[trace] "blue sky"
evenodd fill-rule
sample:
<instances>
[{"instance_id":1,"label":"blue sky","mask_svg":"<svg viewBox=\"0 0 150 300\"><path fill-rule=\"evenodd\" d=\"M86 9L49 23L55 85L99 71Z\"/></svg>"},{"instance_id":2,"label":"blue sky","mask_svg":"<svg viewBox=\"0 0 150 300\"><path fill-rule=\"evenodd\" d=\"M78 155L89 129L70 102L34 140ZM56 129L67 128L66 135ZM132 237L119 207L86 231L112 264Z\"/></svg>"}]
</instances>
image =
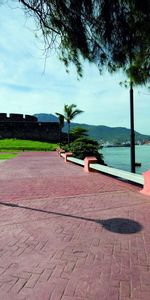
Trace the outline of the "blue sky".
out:
<instances>
[{"instance_id":1,"label":"blue sky","mask_svg":"<svg viewBox=\"0 0 150 300\"><path fill-rule=\"evenodd\" d=\"M64 65L59 61L55 52L53 51L46 61L46 68L45 65L44 46L42 40L36 38L35 27L33 20L26 17L23 10L19 8L17 1L10 1L0 7L0 36L1 34L0 44L0 112L29 114L42 113L48 113L63 112L63 108L64 104L70 104L74 103L85 112L74 120L80 123L86 123L96 125L104 125L114 127L120 126L130 128L129 105L129 93L128 89L121 87L118 83L124 79L120 74L111 75L106 72L100 76L98 69L93 64L83 63L84 73L83 79L77 80L77 76L74 66L70 67L70 73L66 73ZM150 108L150 95L148 95L148 89L144 88L135 88L135 130L145 134L150 134L149 118Z\"/></svg>"}]
</instances>

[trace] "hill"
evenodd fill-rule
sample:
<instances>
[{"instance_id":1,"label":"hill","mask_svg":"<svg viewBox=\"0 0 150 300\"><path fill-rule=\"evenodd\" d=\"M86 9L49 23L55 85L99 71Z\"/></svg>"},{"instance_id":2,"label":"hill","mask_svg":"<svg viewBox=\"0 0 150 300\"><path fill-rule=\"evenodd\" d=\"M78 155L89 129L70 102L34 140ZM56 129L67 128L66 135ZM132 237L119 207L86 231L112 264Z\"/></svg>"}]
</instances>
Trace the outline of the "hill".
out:
<instances>
[{"instance_id":1,"label":"hill","mask_svg":"<svg viewBox=\"0 0 150 300\"><path fill-rule=\"evenodd\" d=\"M88 130L88 132L89 136L99 141L101 141L101 140L105 142L107 141L115 143L118 142L122 142L129 141L130 139L130 129L123 127L110 127L101 125L95 126L97 125L90 125L86 124L73 123L71 124L71 128L73 128L79 126L83 128ZM140 133L135 131L135 140L138 141L150 140L150 136L148 135L144 135ZM67 132L67 125L66 123L63 129L64 132Z\"/></svg>"},{"instance_id":2,"label":"hill","mask_svg":"<svg viewBox=\"0 0 150 300\"><path fill-rule=\"evenodd\" d=\"M130 129L123 127L111 127L100 125L97 126L95 125L81 124L72 122L71 125L71 129L75 127L81 127L87 130L88 130L88 132L89 136L99 141L101 141L101 140L105 142L107 141L115 143L118 142L130 141ZM58 121L57 117L51 114L35 114L35 115L38 119L39 122L54 122ZM135 131L135 140L138 141L150 140L150 135L144 135L140 133ZM67 132L67 125L65 122L65 125L63 129L64 132Z\"/></svg>"},{"instance_id":3,"label":"hill","mask_svg":"<svg viewBox=\"0 0 150 300\"><path fill-rule=\"evenodd\" d=\"M58 118L54 115L52 114L40 113L38 114L34 114L34 116L38 118L38 122L58 122Z\"/></svg>"}]
</instances>

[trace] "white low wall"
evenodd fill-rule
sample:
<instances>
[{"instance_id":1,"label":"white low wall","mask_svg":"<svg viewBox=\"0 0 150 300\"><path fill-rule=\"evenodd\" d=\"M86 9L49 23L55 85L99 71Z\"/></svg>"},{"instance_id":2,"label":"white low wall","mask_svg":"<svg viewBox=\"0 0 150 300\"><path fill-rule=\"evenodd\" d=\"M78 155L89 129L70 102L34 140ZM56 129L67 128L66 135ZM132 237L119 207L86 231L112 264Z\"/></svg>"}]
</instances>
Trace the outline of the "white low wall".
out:
<instances>
[{"instance_id":1,"label":"white low wall","mask_svg":"<svg viewBox=\"0 0 150 300\"><path fill-rule=\"evenodd\" d=\"M95 163L90 163L89 167L94 170L110 175L118 177L136 183L143 185L144 185L144 176L139 174L137 174L122 170L114 168L113 168L99 164ZM85 165L84 160L79 159L72 157L67 157L67 161L69 161L77 164L83 166ZM65 154L63 153L59 154L63 157L65 157Z\"/></svg>"},{"instance_id":2,"label":"white low wall","mask_svg":"<svg viewBox=\"0 0 150 300\"><path fill-rule=\"evenodd\" d=\"M90 168L107 174L122 178L139 184L144 185L144 176L139 174L137 174L122 170L113 168L106 166L105 166L98 164L90 164Z\"/></svg>"}]
</instances>

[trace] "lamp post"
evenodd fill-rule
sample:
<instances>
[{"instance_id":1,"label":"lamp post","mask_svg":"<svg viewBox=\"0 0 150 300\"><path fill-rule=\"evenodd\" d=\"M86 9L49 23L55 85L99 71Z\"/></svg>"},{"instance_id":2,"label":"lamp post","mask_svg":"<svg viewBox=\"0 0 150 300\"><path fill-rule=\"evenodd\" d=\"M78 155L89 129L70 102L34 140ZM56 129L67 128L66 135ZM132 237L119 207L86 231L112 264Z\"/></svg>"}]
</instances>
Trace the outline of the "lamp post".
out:
<instances>
[{"instance_id":1,"label":"lamp post","mask_svg":"<svg viewBox=\"0 0 150 300\"><path fill-rule=\"evenodd\" d=\"M130 143L131 159L131 172L134 173L135 173L135 140L134 123L134 106L133 89L133 84L131 80L130 82Z\"/></svg>"}]
</instances>

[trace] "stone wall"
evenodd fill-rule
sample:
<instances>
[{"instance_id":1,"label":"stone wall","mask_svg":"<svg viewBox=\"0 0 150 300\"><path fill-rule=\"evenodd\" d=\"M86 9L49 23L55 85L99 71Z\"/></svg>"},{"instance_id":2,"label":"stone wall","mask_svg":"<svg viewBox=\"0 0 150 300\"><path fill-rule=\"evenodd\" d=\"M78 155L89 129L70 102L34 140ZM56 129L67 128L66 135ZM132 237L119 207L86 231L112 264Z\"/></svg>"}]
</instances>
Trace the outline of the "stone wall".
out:
<instances>
[{"instance_id":1,"label":"stone wall","mask_svg":"<svg viewBox=\"0 0 150 300\"><path fill-rule=\"evenodd\" d=\"M5 113L0 113L0 122L4 121L9 122L28 122L28 121L32 122L36 122L38 121L36 117L34 116L29 115L25 115L25 116L24 118L23 114L15 114L13 113L8 115Z\"/></svg>"},{"instance_id":2,"label":"stone wall","mask_svg":"<svg viewBox=\"0 0 150 300\"><path fill-rule=\"evenodd\" d=\"M59 140L59 126L58 122L48 122L44 123L44 122L40 123L38 122L36 117L28 115L25 115L25 117L21 114L10 114L8 117L7 114L1 113L0 116L0 137L3 138L10 138L27 139L45 141L58 142Z\"/></svg>"}]
</instances>

